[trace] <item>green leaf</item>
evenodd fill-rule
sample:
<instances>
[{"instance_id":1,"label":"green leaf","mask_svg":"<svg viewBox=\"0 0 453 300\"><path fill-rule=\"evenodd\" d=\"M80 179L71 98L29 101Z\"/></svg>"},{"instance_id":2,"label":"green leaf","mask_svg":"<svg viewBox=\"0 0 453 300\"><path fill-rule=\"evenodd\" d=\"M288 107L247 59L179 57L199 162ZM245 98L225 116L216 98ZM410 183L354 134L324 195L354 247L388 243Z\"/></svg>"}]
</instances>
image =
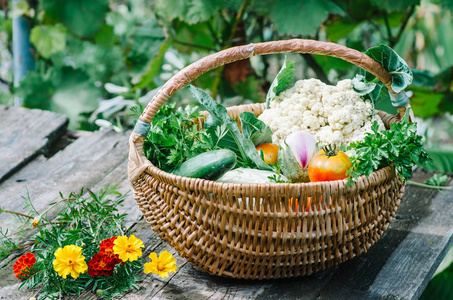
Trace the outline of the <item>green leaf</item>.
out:
<instances>
[{"instance_id":1,"label":"green leaf","mask_svg":"<svg viewBox=\"0 0 453 300\"><path fill-rule=\"evenodd\" d=\"M306 0L302 1L296 0L281 0L276 3L276 5L271 12L271 19L277 24L279 32L294 35L307 35L314 36L317 32L320 26L328 17L330 13L335 14L343 15L346 13L336 4L329 0Z\"/></svg>"},{"instance_id":2,"label":"green leaf","mask_svg":"<svg viewBox=\"0 0 453 300\"><path fill-rule=\"evenodd\" d=\"M266 108L269 108L270 102L274 100L275 96L276 96L283 91L288 87L290 83L295 71L294 62L286 60L272 83L268 91L266 98Z\"/></svg>"},{"instance_id":3,"label":"green leaf","mask_svg":"<svg viewBox=\"0 0 453 300\"><path fill-rule=\"evenodd\" d=\"M363 95L371 93L376 87L376 83L370 82L365 82L365 77L362 75L357 74L352 80L353 87L354 89L359 95Z\"/></svg>"},{"instance_id":4,"label":"green leaf","mask_svg":"<svg viewBox=\"0 0 453 300\"><path fill-rule=\"evenodd\" d=\"M252 141L244 137L241 133L235 121L230 118L226 109L226 108L219 104L206 93L200 89L190 85L188 87L194 97L209 113L218 125L225 124L226 129L228 130L229 136L233 139L234 143L229 149L238 153L238 158L259 169L264 170L271 170L273 169L262 160Z\"/></svg>"},{"instance_id":5,"label":"green leaf","mask_svg":"<svg viewBox=\"0 0 453 300\"><path fill-rule=\"evenodd\" d=\"M190 24L198 23L207 20L219 10L225 7L224 1L200 0L175 0L171 1L165 0L155 0L155 9L157 13L161 14L170 21L177 18Z\"/></svg>"},{"instance_id":6,"label":"green leaf","mask_svg":"<svg viewBox=\"0 0 453 300\"><path fill-rule=\"evenodd\" d=\"M412 108L415 116L426 118L434 116L442 113L440 106L444 97L444 94L433 91L429 89L420 87L411 87L410 89L413 93L410 102Z\"/></svg>"},{"instance_id":7,"label":"green leaf","mask_svg":"<svg viewBox=\"0 0 453 300\"><path fill-rule=\"evenodd\" d=\"M256 118L255 114L248 112L242 112L239 116L241 121L242 133L245 138L249 139L253 142L254 146L257 146L264 143L272 143L272 130L262 121Z\"/></svg>"},{"instance_id":8,"label":"green leaf","mask_svg":"<svg viewBox=\"0 0 453 300\"><path fill-rule=\"evenodd\" d=\"M104 23L101 28L99 32L94 37L96 44L98 44L102 46L113 46L116 40L116 37L114 33L114 28L111 26Z\"/></svg>"},{"instance_id":9,"label":"green leaf","mask_svg":"<svg viewBox=\"0 0 453 300\"><path fill-rule=\"evenodd\" d=\"M427 286L420 298L420 300L441 299L453 299L453 285L451 284L453 281L453 277L452 266L451 264L448 268L434 276L430 281Z\"/></svg>"},{"instance_id":10,"label":"green leaf","mask_svg":"<svg viewBox=\"0 0 453 300\"><path fill-rule=\"evenodd\" d=\"M134 86L135 89L140 88L148 87L150 89L156 88L156 84L153 82L154 78L159 72L163 62L164 56L173 41L171 35L160 47L158 55L150 62L148 69L145 74L141 77L140 81Z\"/></svg>"},{"instance_id":11,"label":"green leaf","mask_svg":"<svg viewBox=\"0 0 453 300\"><path fill-rule=\"evenodd\" d=\"M67 115L70 119L69 128L76 129L85 118L82 114L93 112L98 106L98 99L101 95L100 89L95 86L89 79L88 75L81 70L77 70L70 67L54 68L51 74L42 75L36 72L31 72L21 81L20 85L17 89L17 95L23 98L25 107L49 110Z\"/></svg>"},{"instance_id":12,"label":"green leaf","mask_svg":"<svg viewBox=\"0 0 453 300\"><path fill-rule=\"evenodd\" d=\"M440 0L440 3L441 7L449 10L452 12L453 12L453 1L449 0Z\"/></svg>"},{"instance_id":13,"label":"green leaf","mask_svg":"<svg viewBox=\"0 0 453 300\"><path fill-rule=\"evenodd\" d=\"M28 1L24 0L21 0L17 2L14 1L13 3L13 7L9 17L12 18L16 18L26 14L30 8L29 5Z\"/></svg>"},{"instance_id":14,"label":"green leaf","mask_svg":"<svg viewBox=\"0 0 453 300\"><path fill-rule=\"evenodd\" d=\"M437 173L425 181L425 185L426 184L434 186L441 186L445 185L448 179L448 176L445 174Z\"/></svg>"},{"instance_id":15,"label":"green leaf","mask_svg":"<svg viewBox=\"0 0 453 300\"><path fill-rule=\"evenodd\" d=\"M55 112L59 112L68 116L70 120L69 127L75 129L83 119L81 115L84 113L90 113L98 108L98 99L101 95L100 89L95 86L89 79L88 75L84 72L80 70L73 69L69 67L64 67L60 70L56 70L53 75L53 83L55 90L51 98L50 109Z\"/></svg>"},{"instance_id":16,"label":"green leaf","mask_svg":"<svg viewBox=\"0 0 453 300\"><path fill-rule=\"evenodd\" d=\"M378 7L388 11L403 10L407 9L408 8L412 5L418 5L420 4L420 0L400 0L396 1L390 0L372 0L371 3Z\"/></svg>"},{"instance_id":17,"label":"green leaf","mask_svg":"<svg viewBox=\"0 0 453 300\"><path fill-rule=\"evenodd\" d=\"M361 24L361 23L350 20L344 19L340 19L336 21L328 24L326 26L327 37L329 41L336 42L341 39L346 37L356 28Z\"/></svg>"},{"instance_id":18,"label":"green leaf","mask_svg":"<svg viewBox=\"0 0 453 300\"><path fill-rule=\"evenodd\" d=\"M47 59L53 54L57 52L62 51L66 48L66 41L67 31L65 27L61 24L57 24L53 25L44 25L36 26L31 30L30 39L31 43L34 45L38 52L41 56Z\"/></svg>"},{"instance_id":19,"label":"green leaf","mask_svg":"<svg viewBox=\"0 0 453 300\"><path fill-rule=\"evenodd\" d=\"M347 71L357 67L354 65L341 59L329 56L321 55L315 55L314 58L316 62L320 65L326 74L328 74L330 70L341 71Z\"/></svg>"},{"instance_id":20,"label":"green leaf","mask_svg":"<svg viewBox=\"0 0 453 300\"><path fill-rule=\"evenodd\" d=\"M413 76L413 80L412 85L415 86L420 86L432 88L436 85L436 81L433 75L427 71L413 70L412 69Z\"/></svg>"},{"instance_id":21,"label":"green leaf","mask_svg":"<svg viewBox=\"0 0 453 300\"><path fill-rule=\"evenodd\" d=\"M381 44L382 45L368 49L365 53L373 59L382 65L390 74L392 78L392 88L397 94L403 90L412 83L413 76L411 71L409 67L405 61L391 48L387 45ZM367 81L371 81L375 78L371 73L366 72L365 78Z\"/></svg>"},{"instance_id":22,"label":"green leaf","mask_svg":"<svg viewBox=\"0 0 453 300\"><path fill-rule=\"evenodd\" d=\"M450 146L450 148L430 148L426 149L428 155L432 158L434 167L433 169L444 173L453 173L453 150Z\"/></svg>"},{"instance_id":23,"label":"green leaf","mask_svg":"<svg viewBox=\"0 0 453 300\"><path fill-rule=\"evenodd\" d=\"M42 109L45 110L50 110L50 96L53 90L53 86L51 81L48 76L43 76L36 72L29 72L26 77L25 77L20 81L20 85L15 89L15 94L23 99L25 107Z\"/></svg>"},{"instance_id":24,"label":"green leaf","mask_svg":"<svg viewBox=\"0 0 453 300\"><path fill-rule=\"evenodd\" d=\"M87 0L67 1L43 0L43 6L45 13L53 19L61 22L67 26L72 32L79 36L91 38L100 30L104 22L104 17L109 9L109 4L108 0Z\"/></svg>"}]
</instances>

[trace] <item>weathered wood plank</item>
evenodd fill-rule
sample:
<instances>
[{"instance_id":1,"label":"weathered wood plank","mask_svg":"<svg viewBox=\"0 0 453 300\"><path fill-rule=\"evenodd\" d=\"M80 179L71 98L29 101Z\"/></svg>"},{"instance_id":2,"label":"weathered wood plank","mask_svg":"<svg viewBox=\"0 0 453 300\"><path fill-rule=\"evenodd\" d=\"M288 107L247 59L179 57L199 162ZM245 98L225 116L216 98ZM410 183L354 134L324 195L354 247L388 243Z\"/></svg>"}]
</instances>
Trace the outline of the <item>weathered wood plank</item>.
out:
<instances>
[{"instance_id":1,"label":"weathered wood plank","mask_svg":"<svg viewBox=\"0 0 453 300\"><path fill-rule=\"evenodd\" d=\"M26 164L49 146L53 141L61 136L66 129L68 121L67 117L52 112L39 110L33 110L17 107L11 107L0 105L0 136L0 183L11 174Z\"/></svg>"}]
</instances>

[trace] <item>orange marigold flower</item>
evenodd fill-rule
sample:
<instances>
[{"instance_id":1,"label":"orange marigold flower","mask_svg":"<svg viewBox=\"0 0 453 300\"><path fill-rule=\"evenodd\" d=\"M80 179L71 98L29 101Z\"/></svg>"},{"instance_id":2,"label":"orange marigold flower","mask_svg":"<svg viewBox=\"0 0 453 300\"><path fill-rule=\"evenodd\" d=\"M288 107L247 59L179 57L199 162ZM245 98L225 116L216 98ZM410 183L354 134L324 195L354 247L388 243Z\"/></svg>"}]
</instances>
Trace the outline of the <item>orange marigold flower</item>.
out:
<instances>
[{"instance_id":1,"label":"orange marigold flower","mask_svg":"<svg viewBox=\"0 0 453 300\"><path fill-rule=\"evenodd\" d=\"M32 273L36 272L37 271L33 269L33 267L36 262L36 258L33 253L27 252L27 253L21 256L15 263L13 267L13 271L17 278L23 280L26 278L29 278ZM25 271L27 272L22 272Z\"/></svg>"}]
</instances>

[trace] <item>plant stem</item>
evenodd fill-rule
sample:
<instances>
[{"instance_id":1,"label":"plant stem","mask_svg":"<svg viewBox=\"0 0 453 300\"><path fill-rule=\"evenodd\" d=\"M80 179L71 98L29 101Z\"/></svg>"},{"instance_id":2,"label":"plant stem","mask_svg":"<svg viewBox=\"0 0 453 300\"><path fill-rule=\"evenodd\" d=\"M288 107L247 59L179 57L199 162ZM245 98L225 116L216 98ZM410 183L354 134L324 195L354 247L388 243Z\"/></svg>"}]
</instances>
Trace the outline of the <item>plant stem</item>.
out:
<instances>
[{"instance_id":1,"label":"plant stem","mask_svg":"<svg viewBox=\"0 0 453 300\"><path fill-rule=\"evenodd\" d=\"M17 212L1 209L0 208L0 212L8 213L17 215L31 219L34 219L34 217L24 214Z\"/></svg>"},{"instance_id":2,"label":"plant stem","mask_svg":"<svg viewBox=\"0 0 453 300\"><path fill-rule=\"evenodd\" d=\"M194 44L180 41L174 38L173 36L173 39L174 43L190 47L198 48L210 51L214 51L217 50L210 47L199 45Z\"/></svg>"},{"instance_id":3,"label":"plant stem","mask_svg":"<svg viewBox=\"0 0 453 300\"><path fill-rule=\"evenodd\" d=\"M435 186L426 184L413 181L409 180L408 179L407 184L408 184L421 187L429 188L434 189L446 190L450 190L453 188L450 186Z\"/></svg>"},{"instance_id":4,"label":"plant stem","mask_svg":"<svg viewBox=\"0 0 453 300\"><path fill-rule=\"evenodd\" d=\"M405 17L399 29L398 33L394 39L389 41L391 42L390 43L391 47L393 47L397 44L401 37L404 30L407 25L410 18L414 12L415 10L415 5L412 5Z\"/></svg>"},{"instance_id":5,"label":"plant stem","mask_svg":"<svg viewBox=\"0 0 453 300\"><path fill-rule=\"evenodd\" d=\"M389 40L391 44L391 42L393 38L390 25L389 23L388 16L387 12L385 10L384 15L384 19L387 31L388 36L388 40Z\"/></svg>"},{"instance_id":6,"label":"plant stem","mask_svg":"<svg viewBox=\"0 0 453 300\"><path fill-rule=\"evenodd\" d=\"M236 16L235 20L231 29L229 37L226 44L223 49L224 49L228 48L232 46L232 41L237 27L240 21L241 21L246 8L250 0L244 0ZM221 65L217 70L213 85L212 92L212 98L214 98L215 99L218 93L218 88L222 77L224 66L225 65Z\"/></svg>"},{"instance_id":7,"label":"plant stem","mask_svg":"<svg viewBox=\"0 0 453 300\"><path fill-rule=\"evenodd\" d=\"M313 55L305 53L301 53L302 57L303 57L307 64L316 74L320 80L329 85L333 85L332 84L329 80L326 74L322 68L316 61L313 56Z\"/></svg>"}]
</instances>

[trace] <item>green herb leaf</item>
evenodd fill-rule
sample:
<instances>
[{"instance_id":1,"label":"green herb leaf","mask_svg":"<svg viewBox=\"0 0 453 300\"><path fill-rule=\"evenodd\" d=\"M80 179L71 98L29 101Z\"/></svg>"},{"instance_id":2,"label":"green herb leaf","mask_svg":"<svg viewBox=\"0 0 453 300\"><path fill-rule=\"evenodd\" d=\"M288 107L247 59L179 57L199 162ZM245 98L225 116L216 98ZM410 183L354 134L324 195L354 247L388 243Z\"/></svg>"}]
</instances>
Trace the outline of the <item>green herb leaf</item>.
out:
<instances>
[{"instance_id":1,"label":"green herb leaf","mask_svg":"<svg viewBox=\"0 0 453 300\"><path fill-rule=\"evenodd\" d=\"M241 121L242 133L244 137L251 140L255 146L265 143L272 143L272 130L262 121L257 118L253 113L249 112L242 112L239 116Z\"/></svg>"},{"instance_id":2,"label":"green herb leaf","mask_svg":"<svg viewBox=\"0 0 453 300\"><path fill-rule=\"evenodd\" d=\"M276 77L272 83L268 91L266 98L266 108L269 108L270 102L274 100L275 96L279 95L283 91L288 87L290 83L295 71L294 62L287 60L286 59L283 65Z\"/></svg>"},{"instance_id":3,"label":"green herb leaf","mask_svg":"<svg viewBox=\"0 0 453 300\"><path fill-rule=\"evenodd\" d=\"M228 143L222 144L225 148L233 151L238 155L238 159L242 159L242 161L246 162L250 165L262 170L272 170L272 168L265 163L260 157L259 154L251 140L244 137L241 133L235 121L230 118L226 109L226 108L219 104L206 93L200 89L190 85L188 87L194 98L209 112L211 119L216 121L213 123L221 125L224 124L228 132L222 140L226 139Z\"/></svg>"},{"instance_id":4,"label":"green herb leaf","mask_svg":"<svg viewBox=\"0 0 453 300\"><path fill-rule=\"evenodd\" d=\"M408 110L400 122L391 124L391 129L379 132L377 121L372 126L373 134L368 133L364 140L361 142L349 144L349 149L355 150L356 154L352 160L354 170L350 172L348 183L351 184L352 180L362 175L368 176L373 172L383 167L394 164L397 174L406 179L412 177L412 167L417 164L424 166L429 166L432 162L426 151L424 150L422 142L422 137L417 135L417 127L416 123L408 123L409 112Z\"/></svg>"}]
</instances>

